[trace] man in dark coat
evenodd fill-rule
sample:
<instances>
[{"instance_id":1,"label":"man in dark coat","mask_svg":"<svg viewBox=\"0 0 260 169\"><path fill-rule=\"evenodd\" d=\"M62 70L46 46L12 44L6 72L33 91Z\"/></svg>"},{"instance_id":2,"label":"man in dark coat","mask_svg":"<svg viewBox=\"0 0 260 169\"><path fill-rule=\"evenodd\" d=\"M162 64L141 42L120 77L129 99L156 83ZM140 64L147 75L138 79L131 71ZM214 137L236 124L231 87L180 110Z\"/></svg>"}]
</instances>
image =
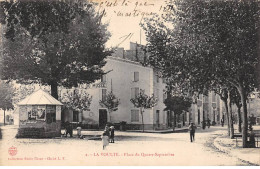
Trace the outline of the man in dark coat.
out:
<instances>
[{"instance_id":1,"label":"man in dark coat","mask_svg":"<svg viewBox=\"0 0 260 169\"><path fill-rule=\"evenodd\" d=\"M222 128L224 125L224 119L222 117L221 122Z\"/></svg>"},{"instance_id":2,"label":"man in dark coat","mask_svg":"<svg viewBox=\"0 0 260 169\"><path fill-rule=\"evenodd\" d=\"M72 136L73 130L71 125L67 120L65 123L65 128L66 132L65 133L67 138L67 134L70 134L70 137L74 137Z\"/></svg>"},{"instance_id":3,"label":"man in dark coat","mask_svg":"<svg viewBox=\"0 0 260 169\"><path fill-rule=\"evenodd\" d=\"M193 124L195 123L191 123L188 129L189 129L190 135L190 140L192 143L195 139L195 131L197 127Z\"/></svg>"},{"instance_id":4,"label":"man in dark coat","mask_svg":"<svg viewBox=\"0 0 260 169\"><path fill-rule=\"evenodd\" d=\"M114 132L115 130L114 126L111 126L110 129L110 143L114 143Z\"/></svg>"}]
</instances>

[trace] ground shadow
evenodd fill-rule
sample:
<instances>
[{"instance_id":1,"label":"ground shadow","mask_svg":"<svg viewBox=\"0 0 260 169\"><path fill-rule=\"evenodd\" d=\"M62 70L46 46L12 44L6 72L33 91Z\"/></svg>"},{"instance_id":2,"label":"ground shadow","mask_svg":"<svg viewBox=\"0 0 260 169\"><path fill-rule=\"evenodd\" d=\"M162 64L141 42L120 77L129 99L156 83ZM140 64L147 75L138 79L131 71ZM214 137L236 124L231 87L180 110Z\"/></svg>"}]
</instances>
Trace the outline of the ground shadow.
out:
<instances>
[{"instance_id":1,"label":"ground shadow","mask_svg":"<svg viewBox=\"0 0 260 169\"><path fill-rule=\"evenodd\" d=\"M130 136L120 135L116 135L115 138L115 140L120 141L172 141L170 140L175 141L180 140L177 138L165 138L159 137L143 136ZM84 139L93 140L101 140L101 136L97 135L84 135Z\"/></svg>"}]
</instances>

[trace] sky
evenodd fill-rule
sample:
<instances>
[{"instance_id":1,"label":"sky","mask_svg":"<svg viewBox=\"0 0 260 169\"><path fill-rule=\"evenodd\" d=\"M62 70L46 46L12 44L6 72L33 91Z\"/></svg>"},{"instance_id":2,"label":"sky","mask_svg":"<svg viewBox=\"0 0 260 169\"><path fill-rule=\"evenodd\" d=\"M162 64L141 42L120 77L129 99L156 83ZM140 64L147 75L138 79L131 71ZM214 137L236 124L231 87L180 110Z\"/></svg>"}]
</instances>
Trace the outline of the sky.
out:
<instances>
[{"instance_id":1,"label":"sky","mask_svg":"<svg viewBox=\"0 0 260 169\"><path fill-rule=\"evenodd\" d=\"M105 15L103 19L103 23L109 23L108 30L111 34L111 39L107 42L106 47L123 47L128 50L131 42L136 42L140 44L146 45L146 40L144 29L143 31L139 23L143 21L142 17L150 17L155 14L159 12L164 3L164 0L91 0L99 4L98 9L101 12L105 10Z\"/></svg>"}]
</instances>

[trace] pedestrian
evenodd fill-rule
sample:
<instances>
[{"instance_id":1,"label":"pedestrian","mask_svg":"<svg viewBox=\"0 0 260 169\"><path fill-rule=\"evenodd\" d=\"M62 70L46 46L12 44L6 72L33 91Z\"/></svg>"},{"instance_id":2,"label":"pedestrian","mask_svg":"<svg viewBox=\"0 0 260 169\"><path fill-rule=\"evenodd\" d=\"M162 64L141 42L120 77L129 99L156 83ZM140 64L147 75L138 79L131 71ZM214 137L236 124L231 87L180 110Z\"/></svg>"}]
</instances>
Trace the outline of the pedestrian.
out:
<instances>
[{"instance_id":1,"label":"pedestrian","mask_svg":"<svg viewBox=\"0 0 260 169\"><path fill-rule=\"evenodd\" d=\"M190 134L190 140L191 142L195 141L195 131L197 127L193 124L195 123L191 123L189 126L189 129L188 127Z\"/></svg>"},{"instance_id":2,"label":"pedestrian","mask_svg":"<svg viewBox=\"0 0 260 169\"><path fill-rule=\"evenodd\" d=\"M81 126L81 122L80 122L77 127L76 130L77 128L77 135L79 139L81 136L81 130L82 130Z\"/></svg>"},{"instance_id":3,"label":"pedestrian","mask_svg":"<svg viewBox=\"0 0 260 169\"><path fill-rule=\"evenodd\" d=\"M67 127L66 132L67 130L66 135L67 138L67 134L69 134L71 138L72 136L73 138L73 128L71 123L67 122L67 126L66 124Z\"/></svg>"},{"instance_id":4,"label":"pedestrian","mask_svg":"<svg viewBox=\"0 0 260 169\"><path fill-rule=\"evenodd\" d=\"M252 126L249 126L249 148L255 148L256 147L255 142L255 134L253 130Z\"/></svg>"},{"instance_id":5,"label":"pedestrian","mask_svg":"<svg viewBox=\"0 0 260 169\"><path fill-rule=\"evenodd\" d=\"M108 138L107 134L105 130L101 137L103 145L103 151L106 147L107 146L109 145L109 136Z\"/></svg>"},{"instance_id":6,"label":"pedestrian","mask_svg":"<svg viewBox=\"0 0 260 169\"><path fill-rule=\"evenodd\" d=\"M204 130L206 126L206 122L204 120L200 123L202 123L202 129Z\"/></svg>"},{"instance_id":7,"label":"pedestrian","mask_svg":"<svg viewBox=\"0 0 260 169\"><path fill-rule=\"evenodd\" d=\"M71 138L72 136L70 135L72 135L70 130L71 130L70 124L67 120L65 123L65 137L66 135L66 138L69 133Z\"/></svg>"},{"instance_id":8,"label":"pedestrian","mask_svg":"<svg viewBox=\"0 0 260 169\"><path fill-rule=\"evenodd\" d=\"M104 131L105 131L107 136L110 137L110 129L108 124L106 124Z\"/></svg>"},{"instance_id":9,"label":"pedestrian","mask_svg":"<svg viewBox=\"0 0 260 169\"><path fill-rule=\"evenodd\" d=\"M208 117L207 121L207 125L209 129L210 127L210 119Z\"/></svg>"},{"instance_id":10,"label":"pedestrian","mask_svg":"<svg viewBox=\"0 0 260 169\"><path fill-rule=\"evenodd\" d=\"M114 143L114 132L115 130L114 126L111 126L110 129L110 143Z\"/></svg>"},{"instance_id":11,"label":"pedestrian","mask_svg":"<svg viewBox=\"0 0 260 169\"><path fill-rule=\"evenodd\" d=\"M222 117L221 122L222 128L224 125L224 119Z\"/></svg>"}]
</instances>

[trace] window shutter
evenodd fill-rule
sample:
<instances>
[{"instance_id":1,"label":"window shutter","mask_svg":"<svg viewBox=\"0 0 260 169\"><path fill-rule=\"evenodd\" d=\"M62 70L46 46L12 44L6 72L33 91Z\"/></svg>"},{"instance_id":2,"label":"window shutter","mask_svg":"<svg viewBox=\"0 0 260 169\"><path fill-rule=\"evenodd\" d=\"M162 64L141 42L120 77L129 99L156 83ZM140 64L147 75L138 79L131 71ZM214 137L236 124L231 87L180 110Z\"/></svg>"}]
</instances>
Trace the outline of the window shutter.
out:
<instances>
[{"instance_id":1,"label":"window shutter","mask_svg":"<svg viewBox=\"0 0 260 169\"><path fill-rule=\"evenodd\" d=\"M139 81L139 72L134 72L134 80L135 82Z\"/></svg>"}]
</instances>

